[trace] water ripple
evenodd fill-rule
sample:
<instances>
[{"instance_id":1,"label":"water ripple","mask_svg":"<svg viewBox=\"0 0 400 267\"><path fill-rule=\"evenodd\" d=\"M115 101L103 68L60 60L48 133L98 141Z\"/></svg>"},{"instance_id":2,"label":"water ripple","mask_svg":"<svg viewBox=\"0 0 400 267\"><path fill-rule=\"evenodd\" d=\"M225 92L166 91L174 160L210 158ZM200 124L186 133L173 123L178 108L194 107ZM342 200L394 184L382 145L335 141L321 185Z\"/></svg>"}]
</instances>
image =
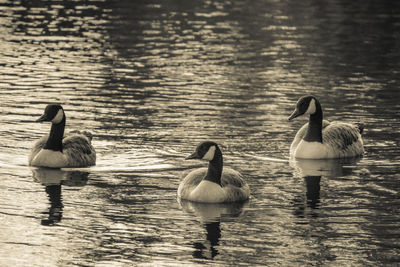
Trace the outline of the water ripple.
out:
<instances>
[{"instance_id":1,"label":"water ripple","mask_svg":"<svg viewBox=\"0 0 400 267\"><path fill-rule=\"evenodd\" d=\"M277 1L211 1L181 2L155 1L3 1L0 5L0 99L0 177L1 248L5 253L0 259L0 265L32 266L77 265L211 265L215 266L240 265L385 265L398 263L399 165L398 75L399 64L398 41L398 4L376 1L360 4L331 0L324 3ZM286 123L298 97L313 93L320 98L327 120L363 121L366 155L355 161L290 162L288 158L289 146L296 132L307 120ZM183 160L199 142L208 139L217 141L222 148L225 165L241 171L252 190L250 201L241 205L223 205L205 206L176 201L176 190L182 177L191 169L205 166L205 162L191 162ZM98 158L97 165L90 168L50 170L27 167L27 157L34 142L49 131L50 125L34 123L47 103L62 103L67 115L67 130L82 129L91 131Z\"/></svg>"}]
</instances>

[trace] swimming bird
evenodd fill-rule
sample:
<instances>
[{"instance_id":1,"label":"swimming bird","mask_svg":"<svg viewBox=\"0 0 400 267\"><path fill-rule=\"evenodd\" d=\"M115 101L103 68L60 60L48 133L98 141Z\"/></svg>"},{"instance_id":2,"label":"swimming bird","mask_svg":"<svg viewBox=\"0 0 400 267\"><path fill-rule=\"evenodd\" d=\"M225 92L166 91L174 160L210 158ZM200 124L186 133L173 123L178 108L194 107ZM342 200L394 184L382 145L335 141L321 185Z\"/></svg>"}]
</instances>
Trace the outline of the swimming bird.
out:
<instances>
[{"instance_id":1,"label":"swimming bird","mask_svg":"<svg viewBox=\"0 0 400 267\"><path fill-rule=\"evenodd\" d=\"M35 143L31 151L28 161L31 166L56 168L73 167L85 167L95 165L96 157L96 153L91 143L92 137L91 133L84 131L71 131L68 135L64 136L66 117L62 106L57 104L51 104L46 106L44 113L40 118L35 121L40 122L47 121L52 123L50 134L44 136Z\"/></svg>"},{"instance_id":2,"label":"swimming bird","mask_svg":"<svg viewBox=\"0 0 400 267\"><path fill-rule=\"evenodd\" d=\"M240 173L230 168L223 168L223 160L222 153L219 147L215 142L205 141L198 145L194 153L187 157L186 159L201 159L209 162L208 168L201 168L191 171L181 182L178 189L178 198L184 199L197 202L212 203L221 203L243 201L249 199L250 191L248 184L244 180Z\"/></svg>"},{"instance_id":3,"label":"swimming bird","mask_svg":"<svg viewBox=\"0 0 400 267\"><path fill-rule=\"evenodd\" d=\"M320 102L313 96L303 96L298 101L295 110L288 119L290 121L299 116L304 115L309 115L309 122L302 126L297 133L290 147L290 155L295 158L316 159L338 158L355 157L364 154L363 141L361 135L363 128L363 124L353 124L342 122L329 122L323 119L323 114Z\"/></svg>"}]
</instances>

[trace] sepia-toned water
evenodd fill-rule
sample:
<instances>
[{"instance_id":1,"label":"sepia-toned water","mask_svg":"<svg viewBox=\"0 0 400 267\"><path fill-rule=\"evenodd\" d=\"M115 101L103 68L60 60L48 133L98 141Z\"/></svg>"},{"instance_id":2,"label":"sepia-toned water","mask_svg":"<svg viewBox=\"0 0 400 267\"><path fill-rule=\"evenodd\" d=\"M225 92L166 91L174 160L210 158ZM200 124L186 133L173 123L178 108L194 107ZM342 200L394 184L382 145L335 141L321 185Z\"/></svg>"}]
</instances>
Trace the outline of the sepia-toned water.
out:
<instances>
[{"instance_id":1,"label":"sepia-toned water","mask_svg":"<svg viewBox=\"0 0 400 267\"><path fill-rule=\"evenodd\" d=\"M395 1L354 1L334 0L322 1L256 0L214 1L206 0L184 1L169 0L27 1L2 0L0 4L0 266L182 266L206 264L212 266L392 266L400 264L400 4ZM359 159L344 160L288 161L290 144L296 132L308 119L300 118L292 122L287 121L299 96L312 93L320 99L326 119L364 123L365 155ZM251 189L251 199L244 203L212 205L176 201L176 191L183 175L191 169L206 166L205 162L184 160L202 140L214 140L222 146L224 164L242 172ZM54 170L28 167L27 160L33 143L50 130L50 124L35 122L48 103L62 103L67 117L66 130L83 129L93 132L93 144L97 152L97 165L91 168Z\"/></svg>"}]
</instances>

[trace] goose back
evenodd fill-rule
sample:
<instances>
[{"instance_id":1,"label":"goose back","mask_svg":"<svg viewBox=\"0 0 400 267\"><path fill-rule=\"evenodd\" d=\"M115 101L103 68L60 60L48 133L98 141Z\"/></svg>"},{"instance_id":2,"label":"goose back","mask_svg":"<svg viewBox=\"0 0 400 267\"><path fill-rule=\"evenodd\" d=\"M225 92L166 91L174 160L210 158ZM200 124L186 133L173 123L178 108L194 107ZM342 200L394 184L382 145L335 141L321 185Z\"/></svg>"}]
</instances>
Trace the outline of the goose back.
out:
<instances>
[{"instance_id":1,"label":"goose back","mask_svg":"<svg viewBox=\"0 0 400 267\"><path fill-rule=\"evenodd\" d=\"M91 143L92 135L91 133L84 131L83 132L77 131L72 131L64 136L62 141L63 151L62 153L66 156L66 167L82 167L95 165L96 159L96 154L94 149ZM31 151L28 161L30 165L38 153L44 148L49 137L48 134L38 140L34 145Z\"/></svg>"},{"instance_id":2,"label":"goose back","mask_svg":"<svg viewBox=\"0 0 400 267\"><path fill-rule=\"evenodd\" d=\"M364 153L363 143L360 132L362 132L362 126L354 125L349 123L339 122L329 122L324 119L322 129L322 143L320 144L312 143L304 141L303 139L307 132L308 124L303 125L296 135L294 140L291 145L290 150L291 156L306 158L334 158L355 157ZM313 151L314 155L309 151Z\"/></svg>"},{"instance_id":3,"label":"goose back","mask_svg":"<svg viewBox=\"0 0 400 267\"><path fill-rule=\"evenodd\" d=\"M228 202L243 201L249 198L250 192L249 186L244 180L242 175L238 172L230 168L224 168L222 172L221 181L222 195L219 197L223 200L219 202ZM187 174L180 184L178 190L178 197L191 200L191 195L196 189L206 175L209 168L200 168L192 171Z\"/></svg>"}]
</instances>

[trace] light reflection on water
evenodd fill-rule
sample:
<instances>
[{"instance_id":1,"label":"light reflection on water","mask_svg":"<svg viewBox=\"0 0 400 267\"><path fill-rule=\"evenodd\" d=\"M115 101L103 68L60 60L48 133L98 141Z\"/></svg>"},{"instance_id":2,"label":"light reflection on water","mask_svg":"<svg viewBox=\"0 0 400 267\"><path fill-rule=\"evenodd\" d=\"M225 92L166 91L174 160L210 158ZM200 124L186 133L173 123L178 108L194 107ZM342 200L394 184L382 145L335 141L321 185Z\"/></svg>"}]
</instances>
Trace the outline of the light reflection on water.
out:
<instances>
[{"instance_id":1,"label":"light reflection on water","mask_svg":"<svg viewBox=\"0 0 400 267\"><path fill-rule=\"evenodd\" d=\"M0 133L0 266L105 265L252 265L284 266L307 265L387 265L400 263L399 222L399 126L398 113L400 100L399 87L399 4L395 2L370 1L366 3L332 0L321 3L310 1L210 1L4 1L0 5L0 114L1 118ZM288 161L289 144L304 120L287 123L287 118L299 96L310 93L319 96L327 120L364 121L366 153L363 158L349 161ZM221 144L225 163L244 174L253 194L247 203L227 205L205 205L176 201L176 192L180 179L190 169L205 165L201 162L187 162L183 160L201 140L212 139ZM93 131L98 163L92 168L52 170L27 167L27 158L33 142L49 130L50 125L33 123L48 102L61 102L66 110L68 130L83 128Z\"/></svg>"}]
</instances>

